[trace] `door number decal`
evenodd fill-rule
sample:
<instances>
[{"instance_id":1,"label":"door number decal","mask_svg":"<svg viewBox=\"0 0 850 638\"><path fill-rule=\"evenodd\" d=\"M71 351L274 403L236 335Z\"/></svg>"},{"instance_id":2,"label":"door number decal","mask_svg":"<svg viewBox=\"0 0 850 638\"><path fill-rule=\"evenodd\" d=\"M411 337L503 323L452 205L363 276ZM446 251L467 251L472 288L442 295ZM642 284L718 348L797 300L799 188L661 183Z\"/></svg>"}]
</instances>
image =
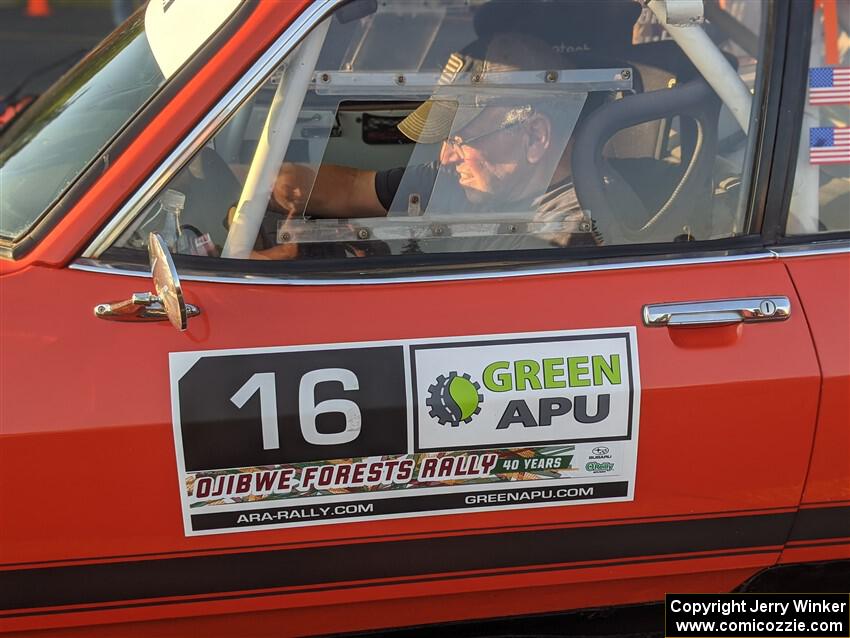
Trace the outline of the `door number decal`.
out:
<instances>
[{"instance_id":1,"label":"door number decal","mask_svg":"<svg viewBox=\"0 0 850 638\"><path fill-rule=\"evenodd\" d=\"M359 520L633 500L641 389L634 327L608 329L289 347L171 353L170 360L173 423L185 533L189 535L218 533Z\"/></svg>"}]
</instances>

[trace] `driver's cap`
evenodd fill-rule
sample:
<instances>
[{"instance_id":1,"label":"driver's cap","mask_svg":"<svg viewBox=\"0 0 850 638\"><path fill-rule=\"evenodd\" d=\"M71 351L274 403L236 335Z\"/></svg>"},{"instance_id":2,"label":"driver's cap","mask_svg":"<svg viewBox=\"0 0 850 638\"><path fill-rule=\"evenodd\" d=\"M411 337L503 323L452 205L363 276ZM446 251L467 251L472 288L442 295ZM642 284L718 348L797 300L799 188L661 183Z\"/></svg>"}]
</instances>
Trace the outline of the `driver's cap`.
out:
<instances>
[{"instance_id":1,"label":"driver's cap","mask_svg":"<svg viewBox=\"0 0 850 638\"><path fill-rule=\"evenodd\" d=\"M551 46L536 38L526 34L501 33L493 36L482 56L472 53L477 49L481 49L483 44L480 40L473 43L460 52L451 54L439 79L438 92L441 96L428 99L398 124L398 129L408 138L419 143L437 143L445 140L453 130L460 130L482 113L481 105L470 108L459 105L457 101L446 99L445 89L451 87L461 74L479 74L483 77L488 73L533 70L557 70L571 67L562 56L553 50ZM504 125L510 125L508 112Z\"/></svg>"}]
</instances>

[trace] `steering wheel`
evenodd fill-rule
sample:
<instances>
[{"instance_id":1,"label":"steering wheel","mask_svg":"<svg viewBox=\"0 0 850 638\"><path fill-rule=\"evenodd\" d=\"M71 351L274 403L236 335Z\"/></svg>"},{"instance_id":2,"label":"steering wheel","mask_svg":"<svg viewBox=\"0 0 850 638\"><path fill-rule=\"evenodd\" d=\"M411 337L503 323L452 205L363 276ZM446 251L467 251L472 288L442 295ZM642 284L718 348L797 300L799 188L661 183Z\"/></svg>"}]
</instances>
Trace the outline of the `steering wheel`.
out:
<instances>
[{"instance_id":1,"label":"steering wheel","mask_svg":"<svg viewBox=\"0 0 850 638\"><path fill-rule=\"evenodd\" d=\"M700 196L710 183L717 140L717 121L721 101L701 76L674 88L635 94L602 106L588 116L577 132L572 158L572 167L577 196L583 208L589 211L606 243L627 243L671 240L682 233L682 227L703 224L707 215L700 219L694 216ZM642 123L679 116L684 133L690 120L690 136L683 135L683 157L688 159L670 193L656 210L647 210L636 193L623 179L619 179L603 157L602 152L606 142L619 131ZM620 201L612 201L616 196Z\"/></svg>"}]
</instances>

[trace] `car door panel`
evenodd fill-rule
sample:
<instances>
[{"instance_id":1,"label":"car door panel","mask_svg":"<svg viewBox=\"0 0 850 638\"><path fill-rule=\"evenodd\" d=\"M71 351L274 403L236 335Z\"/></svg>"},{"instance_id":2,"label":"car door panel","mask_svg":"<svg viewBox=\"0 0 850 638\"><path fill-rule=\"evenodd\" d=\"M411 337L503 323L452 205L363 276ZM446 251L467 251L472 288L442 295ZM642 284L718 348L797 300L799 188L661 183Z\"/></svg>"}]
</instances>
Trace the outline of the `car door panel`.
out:
<instances>
[{"instance_id":1,"label":"car door panel","mask_svg":"<svg viewBox=\"0 0 850 638\"><path fill-rule=\"evenodd\" d=\"M818 414L818 423L800 511L782 562L820 561L850 558L850 433L850 331L847 326L850 315L850 255L840 253L786 258L785 262L800 296L810 327L823 377Z\"/></svg>"},{"instance_id":2,"label":"car door panel","mask_svg":"<svg viewBox=\"0 0 850 638\"><path fill-rule=\"evenodd\" d=\"M184 281L187 300L203 310L182 335L168 325L107 322L94 317L92 307L150 287L146 279L36 267L4 281L5 300L29 310L7 318L6 333L25 336L2 359L11 401L4 402L5 443L4 484L18 484L38 466L38 489L16 491L4 499L6 526L2 553L7 577L26 575L34 587L21 590L20 606L109 605L113 599L194 596L273 586L332 588L333 594L314 594L316 600L342 600L339 587L364 580L371 586L358 600L423 592L424 585L379 585L383 580L428 579L427 592L471 591L480 585L472 576L484 570L482 589L514 587L519 577L528 587L594 581L623 584L643 574L662 588L677 575L707 571L721 578L773 564L779 555L800 497L808 459L797 451L811 445L820 378L805 319L785 268L774 259L473 280L368 285L270 286ZM616 327L637 324L642 398L635 499L628 502L415 517L188 538L183 535L171 424L168 371L168 352ZM793 312L787 321L716 328L645 328L639 325L642 304L768 295L788 295ZM141 577L115 580L146 585L83 588L61 595L44 586L43 561L82 571L88 584L114 580L102 557L122 564L131 560ZM197 569L219 576L173 588ZM53 291L34 304L23 300L35 290ZM42 385L52 387L52 401L39 400ZM319 574L282 567L303 562ZM90 378L85 394L70 379ZM66 310L60 323L50 310Z\"/></svg>"}]
</instances>

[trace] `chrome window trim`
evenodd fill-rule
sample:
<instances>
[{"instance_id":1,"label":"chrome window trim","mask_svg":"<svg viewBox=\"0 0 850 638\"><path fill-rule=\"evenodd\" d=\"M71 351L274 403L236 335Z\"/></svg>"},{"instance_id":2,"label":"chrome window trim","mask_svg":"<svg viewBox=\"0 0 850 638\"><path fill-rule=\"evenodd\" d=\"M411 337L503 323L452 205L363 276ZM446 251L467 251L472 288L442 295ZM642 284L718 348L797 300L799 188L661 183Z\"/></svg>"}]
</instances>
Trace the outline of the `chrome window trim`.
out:
<instances>
[{"instance_id":1,"label":"chrome window trim","mask_svg":"<svg viewBox=\"0 0 850 638\"><path fill-rule=\"evenodd\" d=\"M775 259L779 256L770 250L760 248L719 254L700 253L690 257L673 257L665 259L656 255L630 259L592 260L576 262L570 265L546 266L520 265L499 269L461 272L390 276L370 276L367 272L359 277L335 277L319 276L311 278L302 274L288 277L284 274L260 274L196 272L180 269L181 281L234 284L306 286L360 285L465 281L552 275L571 273L637 269L670 266L679 266ZM95 259L80 258L68 267L74 270L107 274L150 278L149 268L141 264L117 263L106 264Z\"/></svg>"},{"instance_id":2,"label":"chrome window trim","mask_svg":"<svg viewBox=\"0 0 850 638\"><path fill-rule=\"evenodd\" d=\"M183 139L127 200L107 224L88 245L82 253L82 257L96 259L117 239L131 221L140 213L150 197L163 188L174 176L226 121L230 116L272 72L282 60L314 26L345 0L316 0L299 15L295 20Z\"/></svg>"},{"instance_id":3,"label":"chrome window trim","mask_svg":"<svg viewBox=\"0 0 850 638\"><path fill-rule=\"evenodd\" d=\"M829 240L812 244L800 244L777 246L771 247L771 251L779 258L788 258L818 255L826 255L833 254L850 253L850 239L843 239L839 240Z\"/></svg>"}]
</instances>

